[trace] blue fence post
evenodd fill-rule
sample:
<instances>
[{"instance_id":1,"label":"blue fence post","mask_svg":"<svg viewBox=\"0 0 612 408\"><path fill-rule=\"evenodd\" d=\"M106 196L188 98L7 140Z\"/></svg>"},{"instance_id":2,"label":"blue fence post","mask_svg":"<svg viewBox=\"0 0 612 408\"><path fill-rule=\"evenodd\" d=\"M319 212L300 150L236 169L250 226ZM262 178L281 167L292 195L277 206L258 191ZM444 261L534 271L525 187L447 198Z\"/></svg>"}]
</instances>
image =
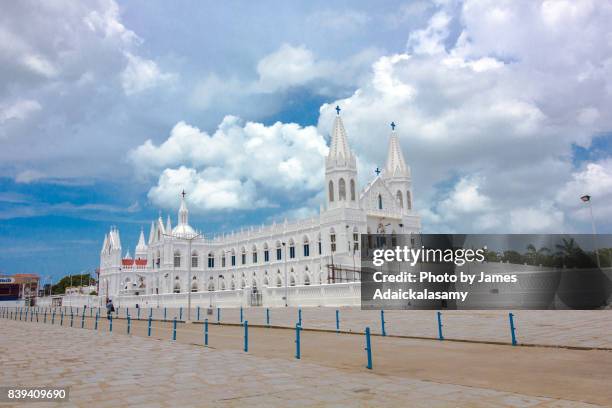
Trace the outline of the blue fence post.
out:
<instances>
[{"instance_id":1,"label":"blue fence post","mask_svg":"<svg viewBox=\"0 0 612 408\"><path fill-rule=\"evenodd\" d=\"M150 307L149 319L150 318L152 318L152 307Z\"/></svg>"},{"instance_id":2,"label":"blue fence post","mask_svg":"<svg viewBox=\"0 0 612 408\"><path fill-rule=\"evenodd\" d=\"M509 320L511 335L512 345L515 346L517 345L517 341L515 332L514 317L513 313L509 313Z\"/></svg>"},{"instance_id":3,"label":"blue fence post","mask_svg":"<svg viewBox=\"0 0 612 408\"><path fill-rule=\"evenodd\" d=\"M384 310L381 310L381 328L382 336L386 336L386 332L384 316Z\"/></svg>"},{"instance_id":4,"label":"blue fence post","mask_svg":"<svg viewBox=\"0 0 612 408\"><path fill-rule=\"evenodd\" d=\"M366 327L365 331L366 343L366 347L365 349L367 353L367 366L365 366L369 369L372 369L372 351L371 347L370 328Z\"/></svg>"},{"instance_id":5,"label":"blue fence post","mask_svg":"<svg viewBox=\"0 0 612 408\"><path fill-rule=\"evenodd\" d=\"M339 333L340 329L340 322L339 311L340 310L336 309L336 314L335 312L336 318L336 332Z\"/></svg>"},{"instance_id":6,"label":"blue fence post","mask_svg":"<svg viewBox=\"0 0 612 408\"><path fill-rule=\"evenodd\" d=\"M240 310L240 323L243 323L243 309L241 305Z\"/></svg>"},{"instance_id":7,"label":"blue fence post","mask_svg":"<svg viewBox=\"0 0 612 408\"><path fill-rule=\"evenodd\" d=\"M442 316L441 312L438 311L437 313L438 331L438 336L439 340L444 340L442 326L443 328L442 321Z\"/></svg>"},{"instance_id":8,"label":"blue fence post","mask_svg":"<svg viewBox=\"0 0 612 408\"><path fill-rule=\"evenodd\" d=\"M126 307L126 320L129 316L129 307Z\"/></svg>"},{"instance_id":9,"label":"blue fence post","mask_svg":"<svg viewBox=\"0 0 612 408\"><path fill-rule=\"evenodd\" d=\"M220 324L221 322L221 314L219 306L217 309L217 324Z\"/></svg>"},{"instance_id":10,"label":"blue fence post","mask_svg":"<svg viewBox=\"0 0 612 408\"><path fill-rule=\"evenodd\" d=\"M198 306L197 309L197 319L195 320L199 321L200 319L200 306Z\"/></svg>"},{"instance_id":11,"label":"blue fence post","mask_svg":"<svg viewBox=\"0 0 612 408\"><path fill-rule=\"evenodd\" d=\"M61 313L60 326L63 326L64 314L64 313L62 310Z\"/></svg>"},{"instance_id":12,"label":"blue fence post","mask_svg":"<svg viewBox=\"0 0 612 408\"><path fill-rule=\"evenodd\" d=\"M176 338L177 321L176 317L174 317L173 322L173 339L175 342Z\"/></svg>"},{"instance_id":13,"label":"blue fence post","mask_svg":"<svg viewBox=\"0 0 612 408\"><path fill-rule=\"evenodd\" d=\"M301 328L302 324L302 310L300 307L298 310L298 323L300 326Z\"/></svg>"},{"instance_id":14,"label":"blue fence post","mask_svg":"<svg viewBox=\"0 0 612 408\"><path fill-rule=\"evenodd\" d=\"M99 314L99 310L97 310L95 318L95 328L96 332L98 330Z\"/></svg>"},{"instance_id":15,"label":"blue fence post","mask_svg":"<svg viewBox=\"0 0 612 408\"><path fill-rule=\"evenodd\" d=\"M127 332L128 336L130 334L131 324L131 319L129 315L127 317Z\"/></svg>"},{"instance_id":16,"label":"blue fence post","mask_svg":"<svg viewBox=\"0 0 612 408\"><path fill-rule=\"evenodd\" d=\"M137 310L137 320L140 320L140 306Z\"/></svg>"},{"instance_id":17,"label":"blue fence post","mask_svg":"<svg viewBox=\"0 0 612 408\"><path fill-rule=\"evenodd\" d=\"M22 308L20 308L19 311L19 319L21 322L22 318Z\"/></svg>"},{"instance_id":18,"label":"blue fence post","mask_svg":"<svg viewBox=\"0 0 612 408\"><path fill-rule=\"evenodd\" d=\"M179 320L182 320L182 313L183 315L182 311L182 307L179 307Z\"/></svg>"},{"instance_id":19,"label":"blue fence post","mask_svg":"<svg viewBox=\"0 0 612 408\"><path fill-rule=\"evenodd\" d=\"M266 324L269 328L270 324L270 312L269 308L266 308Z\"/></svg>"},{"instance_id":20,"label":"blue fence post","mask_svg":"<svg viewBox=\"0 0 612 408\"><path fill-rule=\"evenodd\" d=\"M82 314L81 325L82 330L84 328L85 320L85 316L86 315Z\"/></svg>"},{"instance_id":21,"label":"blue fence post","mask_svg":"<svg viewBox=\"0 0 612 408\"><path fill-rule=\"evenodd\" d=\"M245 320L243 325L244 327L244 352L248 352L248 321Z\"/></svg>"},{"instance_id":22,"label":"blue fence post","mask_svg":"<svg viewBox=\"0 0 612 408\"><path fill-rule=\"evenodd\" d=\"M36 320L38 324L39 321L39 312L37 308L36 313Z\"/></svg>"},{"instance_id":23,"label":"blue fence post","mask_svg":"<svg viewBox=\"0 0 612 408\"><path fill-rule=\"evenodd\" d=\"M168 320L167 319L167 309L168 308L164 307L164 321Z\"/></svg>"},{"instance_id":24,"label":"blue fence post","mask_svg":"<svg viewBox=\"0 0 612 408\"><path fill-rule=\"evenodd\" d=\"M74 314L72 312L71 314L70 327L73 327L74 318Z\"/></svg>"},{"instance_id":25,"label":"blue fence post","mask_svg":"<svg viewBox=\"0 0 612 408\"><path fill-rule=\"evenodd\" d=\"M298 324L296 324L295 330L296 330L295 334L296 338L295 342L296 344L296 351L295 358L297 359L301 359L301 351L300 338L300 334L301 326Z\"/></svg>"},{"instance_id":26,"label":"blue fence post","mask_svg":"<svg viewBox=\"0 0 612 408\"><path fill-rule=\"evenodd\" d=\"M206 318L204 322L204 342L205 346L208 346L208 318Z\"/></svg>"},{"instance_id":27,"label":"blue fence post","mask_svg":"<svg viewBox=\"0 0 612 408\"><path fill-rule=\"evenodd\" d=\"M151 335L152 319L151 315L150 317L149 315L148 322L148 337L152 336Z\"/></svg>"},{"instance_id":28,"label":"blue fence post","mask_svg":"<svg viewBox=\"0 0 612 408\"><path fill-rule=\"evenodd\" d=\"M113 325L113 320L112 313L110 314L109 325L109 332L112 333Z\"/></svg>"},{"instance_id":29,"label":"blue fence post","mask_svg":"<svg viewBox=\"0 0 612 408\"><path fill-rule=\"evenodd\" d=\"M93 317L93 307L90 307L90 317Z\"/></svg>"},{"instance_id":30,"label":"blue fence post","mask_svg":"<svg viewBox=\"0 0 612 408\"><path fill-rule=\"evenodd\" d=\"M52 315L52 325L54 325L55 317L55 312L56 314L55 310L53 310Z\"/></svg>"}]
</instances>

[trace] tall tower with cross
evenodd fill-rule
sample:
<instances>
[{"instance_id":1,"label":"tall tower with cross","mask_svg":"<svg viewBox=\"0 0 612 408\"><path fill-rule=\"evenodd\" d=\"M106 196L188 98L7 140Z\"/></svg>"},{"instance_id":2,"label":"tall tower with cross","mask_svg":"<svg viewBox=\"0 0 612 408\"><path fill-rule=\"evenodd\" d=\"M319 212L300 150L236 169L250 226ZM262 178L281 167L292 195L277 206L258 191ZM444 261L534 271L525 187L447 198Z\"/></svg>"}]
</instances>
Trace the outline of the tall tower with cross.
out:
<instances>
[{"instance_id":1,"label":"tall tower with cross","mask_svg":"<svg viewBox=\"0 0 612 408\"><path fill-rule=\"evenodd\" d=\"M326 180L327 209L331 209L340 207L347 208L359 208L359 203L357 193L357 172L356 157L349 147L347 134L340 114L341 110L339 106L335 107L337 114L334 120L330 145L330 150L326 160L325 174Z\"/></svg>"},{"instance_id":2,"label":"tall tower with cross","mask_svg":"<svg viewBox=\"0 0 612 408\"><path fill-rule=\"evenodd\" d=\"M387 185L394 195L397 204L404 214L409 213L412 209L412 191L411 174L410 169L404 158L398 137L396 131L396 126L395 122L391 122L390 126L392 130L388 149L387 160L382 175Z\"/></svg>"}]
</instances>

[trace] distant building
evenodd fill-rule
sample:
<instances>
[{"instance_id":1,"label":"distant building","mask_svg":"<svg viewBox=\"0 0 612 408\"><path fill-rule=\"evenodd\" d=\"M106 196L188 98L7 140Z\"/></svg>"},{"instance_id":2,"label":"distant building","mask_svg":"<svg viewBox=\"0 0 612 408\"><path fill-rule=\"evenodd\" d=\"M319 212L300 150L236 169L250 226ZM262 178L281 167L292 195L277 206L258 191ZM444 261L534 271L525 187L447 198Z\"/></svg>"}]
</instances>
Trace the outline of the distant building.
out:
<instances>
[{"instance_id":1,"label":"distant building","mask_svg":"<svg viewBox=\"0 0 612 408\"><path fill-rule=\"evenodd\" d=\"M89 285L87 286L80 286L66 287L65 290L65 294L68 295L88 295L92 293L97 291L97 286L95 285Z\"/></svg>"},{"instance_id":2,"label":"distant building","mask_svg":"<svg viewBox=\"0 0 612 408\"><path fill-rule=\"evenodd\" d=\"M13 301L24 300L28 304L33 304L33 301L38 292L38 287L40 279L38 275L34 274L16 274L14 275L4 275L0 276L0 302L5 301Z\"/></svg>"}]
</instances>

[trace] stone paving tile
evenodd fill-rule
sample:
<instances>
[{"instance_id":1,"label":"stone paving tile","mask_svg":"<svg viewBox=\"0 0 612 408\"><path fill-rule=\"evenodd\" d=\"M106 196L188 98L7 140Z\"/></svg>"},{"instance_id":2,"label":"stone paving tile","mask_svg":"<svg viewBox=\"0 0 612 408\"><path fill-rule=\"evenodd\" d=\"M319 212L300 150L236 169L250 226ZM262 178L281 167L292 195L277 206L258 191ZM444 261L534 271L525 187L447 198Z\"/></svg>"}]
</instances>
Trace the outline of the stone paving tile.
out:
<instances>
[{"instance_id":1,"label":"stone paving tile","mask_svg":"<svg viewBox=\"0 0 612 408\"><path fill-rule=\"evenodd\" d=\"M368 372L350 372L303 362L258 357L235 351L215 350L163 340L157 340L32 323L0 319L0 385L65 385L71 387L71 401L65 404L19 403L18 407L69 406L93 408L98 407L237 407L248 406L283 407L287 406L312 407L398 407L402 406L419 407L593 407L593 405L457 385L380 375Z\"/></svg>"}]
</instances>

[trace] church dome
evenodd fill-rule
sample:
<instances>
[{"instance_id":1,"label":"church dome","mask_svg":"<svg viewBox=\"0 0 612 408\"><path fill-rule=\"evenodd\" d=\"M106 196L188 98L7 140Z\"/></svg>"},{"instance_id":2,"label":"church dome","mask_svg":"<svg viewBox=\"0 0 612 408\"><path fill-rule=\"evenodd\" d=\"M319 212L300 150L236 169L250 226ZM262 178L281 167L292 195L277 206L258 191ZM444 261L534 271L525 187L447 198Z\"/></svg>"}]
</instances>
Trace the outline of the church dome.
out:
<instances>
[{"instance_id":1,"label":"church dome","mask_svg":"<svg viewBox=\"0 0 612 408\"><path fill-rule=\"evenodd\" d=\"M180 224L175 227L174 227L172 231L172 235L175 236L182 238L188 238L193 237L197 234L193 228L190 225L186 224Z\"/></svg>"}]
</instances>

